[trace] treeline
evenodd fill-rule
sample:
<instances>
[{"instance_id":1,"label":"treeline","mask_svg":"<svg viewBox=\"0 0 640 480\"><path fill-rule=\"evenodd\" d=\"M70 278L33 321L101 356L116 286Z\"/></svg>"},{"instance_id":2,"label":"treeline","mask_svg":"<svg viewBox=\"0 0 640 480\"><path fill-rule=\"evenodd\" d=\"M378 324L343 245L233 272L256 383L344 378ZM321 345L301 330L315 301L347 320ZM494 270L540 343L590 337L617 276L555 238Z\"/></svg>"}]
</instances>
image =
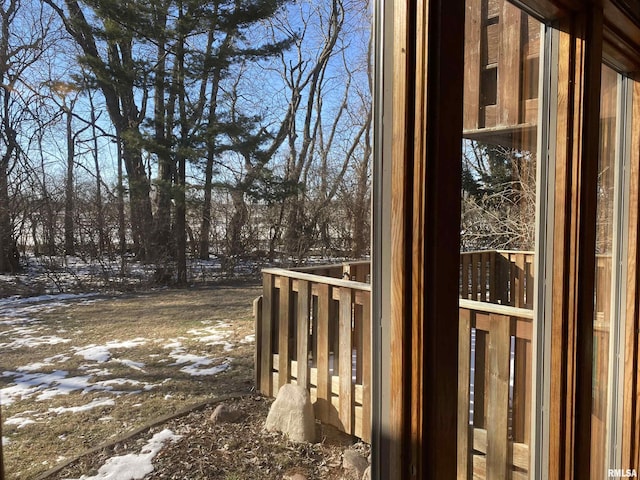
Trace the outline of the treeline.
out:
<instances>
[{"instance_id":1,"label":"treeline","mask_svg":"<svg viewBox=\"0 0 640 480\"><path fill-rule=\"evenodd\" d=\"M0 271L17 271L21 254L104 256L128 255L157 266L161 273L171 264L170 282L186 283L188 257L204 259L215 253L230 264L254 256L300 262L313 253L357 257L368 253L371 157L371 48L369 8L365 0L284 1L280 0L205 1L199 0L2 0L0 18Z\"/></svg>"}]
</instances>

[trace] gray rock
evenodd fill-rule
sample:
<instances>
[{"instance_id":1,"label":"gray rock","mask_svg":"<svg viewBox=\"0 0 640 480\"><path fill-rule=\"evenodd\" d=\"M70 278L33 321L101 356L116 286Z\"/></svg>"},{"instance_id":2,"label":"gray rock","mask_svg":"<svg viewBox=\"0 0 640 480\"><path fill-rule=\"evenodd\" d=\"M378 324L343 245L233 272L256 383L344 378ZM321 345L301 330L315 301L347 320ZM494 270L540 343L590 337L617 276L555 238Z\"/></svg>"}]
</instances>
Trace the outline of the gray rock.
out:
<instances>
[{"instance_id":1,"label":"gray rock","mask_svg":"<svg viewBox=\"0 0 640 480\"><path fill-rule=\"evenodd\" d=\"M307 477L304 475L300 473L297 473L293 474L288 474L283 477L283 480L307 480Z\"/></svg>"},{"instance_id":2,"label":"gray rock","mask_svg":"<svg viewBox=\"0 0 640 480\"><path fill-rule=\"evenodd\" d=\"M345 470L354 472L358 478L362 478L365 471L369 466L369 463L366 458L357 452L352 450L345 450L343 454L343 467Z\"/></svg>"},{"instance_id":3,"label":"gray rock","mask_svg":"<svg viewBox=\"0 0 640 480\"><path fill-rule=\"evenodd\" d=\"M240 418L242 414L241 412L231 408L224 404L219 404L211 415L210 420L213 424L228 423L232 423L237 422Z\"/></svg>"},{"instance_id":4,"label":"gray rock","mask_svg":"<svg viewBox=\"0 0 640 480\"><path fill-rule=\"evenodd\" d=\"M271 407L265 423L265 429L269 431L278 431L282 432L288 436L290 440L301 443L315 441L315 418L312 404L310 400L309 393L306 389L300 386L291 384L286 384L281 387L276 398Z\"/></svg>"},{"instance_id":5,"label":"gray rock","mask_svg":"<svg viewBox=\"0 0 640 480\"><path fill-rule=\"evenodd\" d=\"M364 472L362 478L362 480L371 480L371 466L368 466Z\"/></svg>"}]
</instances>

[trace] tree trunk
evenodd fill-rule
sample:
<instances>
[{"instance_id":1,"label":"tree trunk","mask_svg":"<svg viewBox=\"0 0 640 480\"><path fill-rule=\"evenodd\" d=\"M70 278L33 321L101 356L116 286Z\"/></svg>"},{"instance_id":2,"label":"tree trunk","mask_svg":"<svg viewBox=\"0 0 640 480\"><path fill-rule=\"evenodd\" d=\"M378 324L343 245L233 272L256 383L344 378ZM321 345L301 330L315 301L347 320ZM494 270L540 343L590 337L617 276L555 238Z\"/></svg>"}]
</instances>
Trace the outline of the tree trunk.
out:
<instances>
[{"instance_id":1,"label":"tree trunk","mask_svg":"<svg viewBox=\"0 0 640 480\"><path fill-rule=\"evenodd\" d=\"M118 184L117 193L118 215L118 227L119 247L122 264L122 274L124 274L124 268L125 256L127 248L126 243L125 205L124 198L123 170L122 147L122 143L120 137L117 137L118 155Z\"/></svg>"},{"instance_id":2,"label":"tree trunk","mask_svg":"<svg viewBox=\"0 0 640 480\"><path fill-rule=\"evenodd\" d=\"M134 145L132 141L124 141L132 136L140 138L139 130L135 128L122 132L123 148L123 160L128 176L131 224L134 247L136 256L142 260L149 260L153 250L152 236L153 228L153 219L150 195L150 182L145 171L140 148Z\"/></svg>"},{"instance_id":3,"label":"tree trunk","mask_svg":"<svg viewBox=\"0 0 640 480\"><path fill-rule=\"evenodd\" d=\"M230 191L233 207L233 213L228 227L227 246L228 244L227 252L229 256L243 255L245 253L245 244L242 233L248 220L248 210L245 202L244 193L242 190L232 190Z\"/></svg>"},{"instance_id":4,"label":"tree trunk","mask_svg":"<svg viewBox=\"0 0 640 480\"><path fill-rule=\"evenodd\" d=\"M167 21L167 3L157 3L153 7L161 7L154 11L154 23L158 26L157 57L155 72L154 93L154 148L158 161L158 178L156 182L157 195L156 200L156 213L154 221L154 240L156 244L156 249L153 256L155 261L159 265L167 262L173 255L170 250L171 238L171 225L172 193L175 165L172 157L170 136L172 131L173 114L167 110L173 107L173 100L165 102L166 84L167 39L164 33Z\"/></svg>"},{"instance_id":5,"label":"tree trunk","mask_svg":"<svg viewBox=\"0 0 640 480\"><path fill-rule=\"evenodd\" d=\"M180 137L176 154L177 174L175 179L176 187L175 199L176 205L175 235L177 274L177 284L183 286L187 284L187 272L186 251L187 247L186 234L186 158L185 153L188 147L189 120L187 116L186 95L184 82L185 78L185 54L184 49L185 39L181 37L177 40L176 57L176 74L174 78L174 84L177 91L180 131ZM179 1L179 11L178 26L182 22L184 13L182 5Z\"/></svg>"},{"instance_id":6,"label":"tree trunk","mask_svg":"<svg viewBox=\"0 0 640 480\"><path fill-rule=\"evenodd\" d=\"M0 272L14 273L18 270L19 264L19 258L17 249L12 234L12 227L9 209L8 174L7 162L4 160L0 160Z\"/></svg>"},{"instance_id":7,"label":"tree trunk","mask_svg":"<svg viewBox=\"0 0 640 480\"><path fill-rule=\"evenodd\" d=\"M64 107L66 118L67 161L67 167L65 189L64 233L65 239L65 255L75 255L74 220L74 164L75 148L72 127L72 112L68 107Z\"/></svg>"},{"instance_id":8,"label":"tree trunk","mask_svg":"<svg viewBox=\"0 0 640 480\"><path fill-rule=\"evenodd\" d=\"M102 256L105 252L107 248L107 243L105 233L105 229L104 210L102 198L102 186L101 173L98 148L97 123L96 111L93 101L93 94L89 92L89 100L91 123L93 142L93 155L95 172L96 186L96 196L95 200L96 204L96 216L98 235L98 255Z\"/></svg>"},{"instance_id":9,"label":"tree trunk","mask_svg":"<svg viewBox=\"0 0 640 480\"><path fill-rule=\"evenodd\" d=\"M178 170L176 190L176 218L175 223L177 278L177 284L183 286L187 284L187 271L186 252L187 248L186 235L186 159L180 154L178 162Z\"/></svg>"},{"instance_id":10,"label":"tree trunk","mask_svg":"<svg viewBox=\"0 0 640 480\"><path fill-rule=\"evenodd\" d=\"M203 260L209 260L211 224L211 211L212 189L214 155L212 147L210 148L207 154L207 162L205 168L204 195L202 210L201 229L199 247L199 258Z\"/></svg>"}]
</instances>

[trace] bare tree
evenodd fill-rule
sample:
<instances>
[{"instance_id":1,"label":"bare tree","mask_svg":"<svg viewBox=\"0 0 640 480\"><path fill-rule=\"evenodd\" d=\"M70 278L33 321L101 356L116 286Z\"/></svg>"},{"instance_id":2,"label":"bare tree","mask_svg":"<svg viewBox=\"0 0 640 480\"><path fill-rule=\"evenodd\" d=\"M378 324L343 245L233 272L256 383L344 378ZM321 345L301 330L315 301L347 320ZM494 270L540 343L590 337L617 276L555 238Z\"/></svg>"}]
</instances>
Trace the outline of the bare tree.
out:
<instances>
[{"instance_id":1,"label":"bare tree","mask_svg":"<svg viewBox=\"0 0 640 480\"><path fill-rule=\"evenodd\" d=\"M144 166L141 148L141 125L144 119L148 94L147 90L138 88L143 74L140 61L135 58L134 31L128 26L131 21L139 22L145 18L135 11L133 4L96 4L89 18L86 14L89 7L74 0L57 1L53 0L44 0L61 18L68 32L82 51L87 65L94 75L96 84L104 96L107 110L121 143L121 152L128 179L133 239L137 253L142 258L147 258L154 250L152 243L152 230L153 220L150 197L151 185ZM91 23L90 18L96 23Z\"/></svg>"},{"instance_id":2,"label":"bare tree","mask_svg":"<svg viewBox=\"0 0 640 480\"><path fill-rule=\"evenodd\" d=\"M510 148L483 144L476 142L467 142L463 151L463 181L461 230L462 248L466 250L493 249L507 249L528 250L533 248L535 231L534 227L536 192L536 153Z\"/></svg>"},{"instance_id":3,"label":"bare tree","mask_svg":"<svg viewBox=\"0 0 640 480\"><path fill-rule=\"evenodd\" d=\"M12 198L9 187L11 177L17 170L25 167L26 159L24 147L30 141L22 136L27 135L31 127L27 127L28 123L36 123L37 117L38 96L34 86L29 81L37 64L46 51L51 41L52 19L43 12L39 2L25 2L24 6L20 0L7 0L0 5L0 188L0 271L17 271L19 264L19 260L12 217Z\"/></svg>"},{"instance_id":4,"label":"bare tree","mask_svg":"<svg viewBox=\"0 0 640 480\"><path fill-rule=\"evenodd\" d=\"M368 12L366 2L342 0L332 0L324 4L300 2L295 22L286 17L273 24L274 31L292 31L299 27L298 39L292 54L282 56L278 69L288 92L288 108L292 113L288 118L284 177L287 182L301 187L280 206L281 223L274 226L273 241L282 236L286 252L300 261L319 241L326 251L331 249L329 211L350 170L356 163L369 161L370 153L371 102L367 52L370 35L367 27L364 32L355 30L368 25ZM364 43L363 52L358 53L357 42ZM360 173L367 176L368 167L363 164ZM366 181L358 195L363 199Z\"/></svg>"}]
</instances>

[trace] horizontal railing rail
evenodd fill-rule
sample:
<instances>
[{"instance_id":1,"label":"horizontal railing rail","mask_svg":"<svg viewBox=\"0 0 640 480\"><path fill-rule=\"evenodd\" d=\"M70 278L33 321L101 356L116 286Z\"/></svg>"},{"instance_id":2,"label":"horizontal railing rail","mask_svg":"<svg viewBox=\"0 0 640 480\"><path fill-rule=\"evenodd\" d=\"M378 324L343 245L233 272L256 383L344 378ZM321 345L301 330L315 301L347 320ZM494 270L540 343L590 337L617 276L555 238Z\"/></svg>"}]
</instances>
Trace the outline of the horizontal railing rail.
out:
<instances>
[{"instance_id":1,"label":"horizontal railing rail","mask_svg":"<svg viewBox=\"0 0 640 480\"><path fill-rule=\"evenodd\" d=\"M303 267L297 267L290 269L293 271L309 273L332 278L339 278L366 283L370 283L370 260L358 260L356 261L348 261L335 264L325 265L315 265Z\"/></svg>"}]
</instances>

